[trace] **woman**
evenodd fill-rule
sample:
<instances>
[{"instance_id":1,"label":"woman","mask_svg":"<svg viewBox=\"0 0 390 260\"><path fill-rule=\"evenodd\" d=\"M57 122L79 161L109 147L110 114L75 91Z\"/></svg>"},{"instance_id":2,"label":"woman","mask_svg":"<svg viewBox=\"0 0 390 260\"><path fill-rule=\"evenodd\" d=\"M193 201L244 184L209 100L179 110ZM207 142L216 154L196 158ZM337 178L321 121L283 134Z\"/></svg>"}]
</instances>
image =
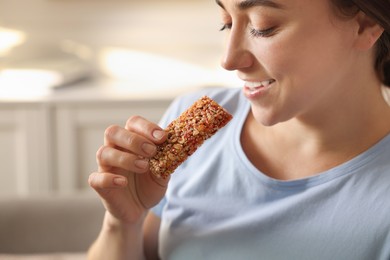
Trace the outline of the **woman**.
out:
<instances>
[{"instance_id":1,"label":"woman","mask_svg":"<svg viewBox=\"0 0 390 260\"><path fill-rule=\"evenodd\" d=\"M206 143L167 180L156 179L148 172L148 160L156 151L156 146L167 138L160 127L140 117L131 117L123 128L114 125L106 130L104 144L97 154L98 172L91 174L89 182L101 197L107 210L101 233L89 251L90 259L237 259L390 259L390 253L390 109L381 91L389 84L390 36L390 2L386 0L367 1L251 0L217 0L217 4L221 7L223 30L227 31L227 43L222 65L226 70L235 70L244 83L242 89L210 89L190 94L175 101L162 121L165 126L197 98L208 94L234 115L233 120Z\"/></svg>"}]
</instances>

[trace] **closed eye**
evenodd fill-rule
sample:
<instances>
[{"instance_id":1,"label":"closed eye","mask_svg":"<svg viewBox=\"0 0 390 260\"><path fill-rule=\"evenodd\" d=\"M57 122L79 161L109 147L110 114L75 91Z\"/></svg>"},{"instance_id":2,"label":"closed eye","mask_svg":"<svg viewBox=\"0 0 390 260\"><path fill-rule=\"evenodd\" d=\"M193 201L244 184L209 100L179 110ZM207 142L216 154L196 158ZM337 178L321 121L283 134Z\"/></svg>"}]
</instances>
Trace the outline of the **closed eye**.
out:
<instances>
[{"instance_id":1,"label":"closed eye","mask_svg":"<svg viewBox=\"0 0 390 260\"><path fill-rule=\"evenodd\" d=\"M266 29L262 30L256 29L252 29L250 30L250 34L254 37L268 37L272 35L275 31L275 27L273 27Z\"/></svg>"}]
</instances>

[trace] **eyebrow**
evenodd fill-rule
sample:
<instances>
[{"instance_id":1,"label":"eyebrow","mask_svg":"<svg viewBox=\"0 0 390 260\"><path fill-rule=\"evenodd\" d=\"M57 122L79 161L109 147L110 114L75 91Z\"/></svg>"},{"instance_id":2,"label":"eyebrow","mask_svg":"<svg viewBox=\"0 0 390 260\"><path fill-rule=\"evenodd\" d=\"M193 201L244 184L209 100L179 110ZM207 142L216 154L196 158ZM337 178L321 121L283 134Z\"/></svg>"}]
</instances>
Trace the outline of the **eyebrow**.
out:
<instances>
[{"instance_id":1,"label":"eyebrow","mask_svg":"<svg viewBox=\"0 0 390 260\"><path fill-rule=\"evenodd\" d=\"M261 6L274 8L279 9L283 9L283 6L280 4L274 1L270 0L245 0L238 3L237 4L238 9L243 10L244 10L257 6ZM225 10L225 8L223 4L220 0L216 0L216 2L219 6Z\"/></svg>"}]
</instances>

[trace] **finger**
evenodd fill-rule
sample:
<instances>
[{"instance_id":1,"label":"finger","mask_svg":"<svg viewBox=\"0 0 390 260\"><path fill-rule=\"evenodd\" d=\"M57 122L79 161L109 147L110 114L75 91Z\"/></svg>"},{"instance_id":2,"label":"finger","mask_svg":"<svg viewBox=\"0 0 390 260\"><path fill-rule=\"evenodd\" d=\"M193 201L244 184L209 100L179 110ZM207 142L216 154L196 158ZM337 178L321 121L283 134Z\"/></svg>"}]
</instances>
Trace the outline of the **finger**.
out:
<instances>
[{"instance_id":1,"label":"finger","mask_svg":"<svg viewBox=\"0 0 390 260\"><path fill-rule=\"evenodd\" d=\"M91 187L97 191L101 190L114 189L122 188L127 186L128 185L128 181L126 177L114 174L108 173L101 173L95 172L89 175L88 182Z\"/></svg>"},{"instance_id":2,"label":"finger","mask_svg":"<svg viewBox=\"0 0 390 260\"><path fill-rule=\"evenodd\" d=\"M146 172L149 168L149 164L148 160L144 158L131 153L125 152L109 146L103 146L97 151L96 158L97 162L99 166L99 170L103 169L112 168L118 168L129 171L137 173L142 173Z\"/></svg>"},{"instance_id":3,"label":"finger","mask_svg":"<svg viewBox=\"0 0 390 260\"><path fill-rule=\"evenodd\" d=\"M138 116L132 116L127 120L125 128L126 129L132 132L135 132L144 137L152 141L157 144L161 144L165 141L167 137L167 133L160 127L158 125L147 120L142 117Z\"/></svg>"},{"instance_id":4,"label":"finger","mask_svg":"<svg viewBox=\"0 0 390 260\"><path fill-rule=\"evenodd\" d=\"M145 157L149 157L153 156L156 152L156 145L143 136L131 131L126 130L126 129L116 125L112 125L106 129L104 136L104 143L109 146L116 147L121 150L128 151L139 155Z\"/></svg>"}]
</instances>

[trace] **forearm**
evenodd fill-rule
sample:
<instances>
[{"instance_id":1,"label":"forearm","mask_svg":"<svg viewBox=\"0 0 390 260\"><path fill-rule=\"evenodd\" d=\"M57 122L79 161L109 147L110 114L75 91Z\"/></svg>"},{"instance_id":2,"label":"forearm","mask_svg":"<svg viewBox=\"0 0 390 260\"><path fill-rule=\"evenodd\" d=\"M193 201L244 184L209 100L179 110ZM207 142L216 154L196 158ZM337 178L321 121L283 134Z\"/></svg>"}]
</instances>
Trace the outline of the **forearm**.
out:
<instances>
[{"instance_id":1,"label":"forearm","mask_svg":"<svg viewBox=\"0 0 390 260\"><path fill-rule=\"evenodd\" d=\"M90 248L88 252L88 260L111 259L119 260L124 259L132 259L141 260L145 259L144 254L143 243L142 222L133 225L127 224L122 224L113 220L109 213L106 213L104 220L103 226L97 239Z\"/></svg>"}]
</instances>

